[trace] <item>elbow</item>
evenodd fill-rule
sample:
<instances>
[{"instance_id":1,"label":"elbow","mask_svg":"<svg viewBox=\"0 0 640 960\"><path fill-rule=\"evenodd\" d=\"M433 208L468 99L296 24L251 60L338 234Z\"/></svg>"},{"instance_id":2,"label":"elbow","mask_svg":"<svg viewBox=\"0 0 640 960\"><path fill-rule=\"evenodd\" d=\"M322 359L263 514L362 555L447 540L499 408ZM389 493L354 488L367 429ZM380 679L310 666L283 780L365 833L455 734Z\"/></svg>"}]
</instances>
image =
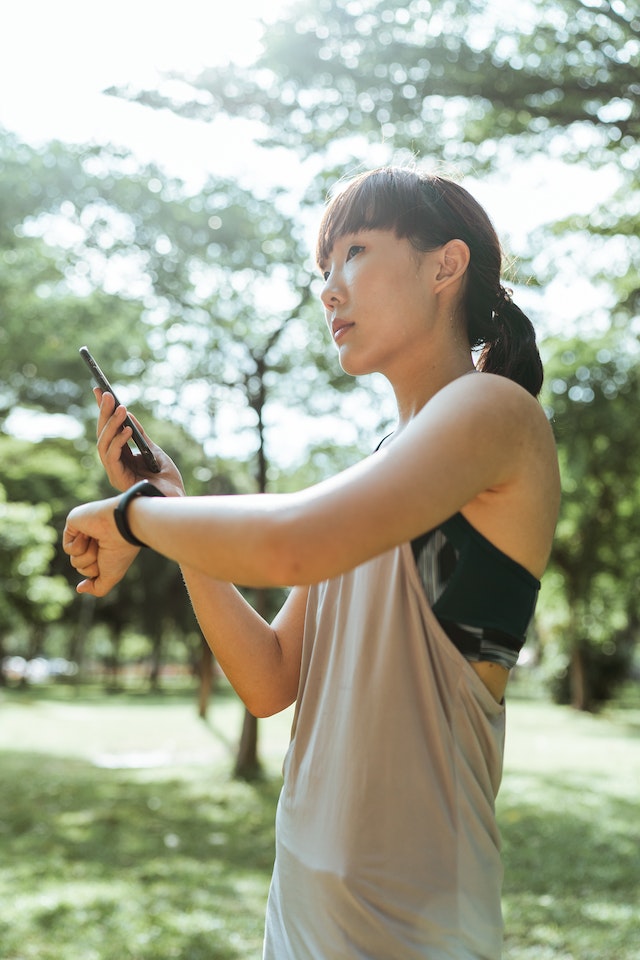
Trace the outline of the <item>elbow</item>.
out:
<instances>
[{"instance_id":1,"label":"elbow","mask_svg":"<svg viewBox=\"0 0 640 960\"><path fill-rule=\"evenodd\" d=\"M245 707L249 713L257 719L267 719L285 710L295 702L295 695L282 695L278 696L272 693L268 694L256 694L242 698Z\"/></svg>"}]
</instances>

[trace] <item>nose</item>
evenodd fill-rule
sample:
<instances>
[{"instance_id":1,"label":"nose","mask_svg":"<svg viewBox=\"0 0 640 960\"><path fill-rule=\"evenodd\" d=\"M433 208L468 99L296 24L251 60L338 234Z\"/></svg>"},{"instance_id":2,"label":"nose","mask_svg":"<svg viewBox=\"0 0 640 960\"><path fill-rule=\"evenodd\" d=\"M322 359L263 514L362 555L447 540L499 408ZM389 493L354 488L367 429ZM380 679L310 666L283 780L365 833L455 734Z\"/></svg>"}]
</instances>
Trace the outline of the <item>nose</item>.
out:
<instances>
[{"instance_id":1,"label":"nose","mask_svg":"<svg viewBox=\"0 0 640 960\"><path fill-rule=\"evenodd\" d=\"M335 271L332 271L326 279L320 294L320 298L326 310L331 311L335 309L337 305L343 301L344 297Z\"/></svg>"}]
</instances>

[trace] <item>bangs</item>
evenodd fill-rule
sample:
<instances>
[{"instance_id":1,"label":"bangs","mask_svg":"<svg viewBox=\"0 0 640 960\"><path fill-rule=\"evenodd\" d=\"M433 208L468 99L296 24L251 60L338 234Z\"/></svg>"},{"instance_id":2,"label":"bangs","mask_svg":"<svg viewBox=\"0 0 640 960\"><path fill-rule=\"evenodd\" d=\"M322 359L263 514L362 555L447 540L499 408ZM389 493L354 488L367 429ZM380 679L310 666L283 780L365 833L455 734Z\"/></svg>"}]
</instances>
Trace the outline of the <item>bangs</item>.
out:
<instances>
[{"instance_id":1,"label":"bangs","mask_svg":"<svg viewBox=\"0 0 640 960\"><path fill-rule=\"evenodd\" d=\"M328 257L336 241L343 236L363 230L372 229L388 229L394 226L395 218L385 185L379 182L380 176L375 173L356 178L345 189L332 199L322 219L319 230L316 255L319 264L323 263Z\"/></svg>"},{"instance_id":2,"label":"bangs","mask_svg":"<svg viewBox=\"0 0 640 960\"><path fill-rule=\"evenodd\" d=\"M320 223L316 257L319 266L326 262L336 241L348 234L364 230L393 230L397 237L409 239L418 250L433 250L454 238L450 223L445 223L441 202L445 198L441 178L398 167L383 167L357 176L344 190L331 200Z\"/></svg>"},{"instance_id":3,"label":"bangs","mask_svg":"<svg viewBox=\"0 0 640 960\"><path fill-rule=\"evenodd\" d=\"M430 207L434 197L428 198L428 193L437 193L432 182L407 170L385 168L360 175L331 201L320 224L316 254L318 265L323 264L327 260L336 241L345 235L371 229L393 230L399 238L417 238L421 232L419 224L426 207Z\"/></svg>"}]
</instances>

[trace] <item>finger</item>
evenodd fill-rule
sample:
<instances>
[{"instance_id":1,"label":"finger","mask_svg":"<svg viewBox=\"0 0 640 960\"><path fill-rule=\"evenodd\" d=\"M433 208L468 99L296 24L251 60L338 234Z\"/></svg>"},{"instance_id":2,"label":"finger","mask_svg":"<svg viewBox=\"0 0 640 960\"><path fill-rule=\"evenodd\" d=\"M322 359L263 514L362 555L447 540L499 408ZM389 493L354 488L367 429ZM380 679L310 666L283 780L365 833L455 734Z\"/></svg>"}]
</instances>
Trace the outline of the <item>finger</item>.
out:
<instances>
[{"instance_id":1,"label":"finger","mask_svg":"<svg viewBox=\"0 0 640 960\"><path fill-rule=\"evenodd\" d=\"M80 554L86 550L89 538L71 525L67 523L64 529L63 534L62 544L64 552L70 556L74 556Z\"/></svg>"},{"instance_id":2,"label":"finger","mask_svg":"<svg viewBox=\"0 0 640 960\"><path fill-rule=\"evenodd\" d=\"M111 423L112 429L119 429L126 415L126 411L118 413L119 408L116 407L115 400L112 394L108 393L102 393L100 403L97 425L97 433L98 437L102 434L111 421L112 417L116 416L116 423Z\"/></svg>"},{"instance_id":3,"label":"finger","mask_svg":"<svg viewBox=\"0 0 640 960\"><path fill-rule=\"evenodd\" d=\"M82 577L88 579L94 579L98 577L100 573L99 565L96 559L85 558L80 562L72 562L71 564L77 573Z\"/></svg>"},{"instance_id":4,"label":"finger","mask_svg":"<svg viewBox=\"0 0 640 960\"><path fill-rule=\"evenodd\" d=\"M79 582L76 587L76 592L79 594L89 594L95 596L100 596L96 588L97 579L85 579Z\"/></svg>"},{"instance_id":5,"label":"finger","mask_svg":"<svg viewBox=\"0 0 640 960\"><path fill-rule=\"evenodd\" d=\"M84 550L80 550L76 553L70 553L70 563L76 570L80 571L91 566L97 562L99 554L98 546L95 541L90 541Z\"/></svg>"},{"instance_id":6,"label":"finger","mask_svg":"<svg viewBox=\"0 0 640 960\"><path fill-rule=\"evenodd\" d=\"M152 441L146 432L139 420L129 411L129 417L138 429L142 434L145 440L154 448L159 449L156 444Z\"/></svg>"},{"instance_id":7,"label":"finger","mask_svg":"<svg viewBox=\"0 0 640 960\"><path fill-rule=\"evenodd\" d=\"M126 409L119 406L106 421L98 436L97 447L101 460L105 466L109 463L114 464L123 459L129 460L131 456L128 446L128 442L131 438L133 432L129 426L124 426L124 421L126 417Z\"/></svg>"},{"instance_id":8,"label":"finger","mask_svg":"<svg viewBox=\"0 0 640 960\"><path fill-rule=\"evenodd\" d=\"M116 459L120 457L125 445L131 437L132 432L129 426L124 426L127 415L127 409L122 405L115 406L114 397L108 393L103 393L96 429L97 435L97 447L102 460L107 455L114 440L118 438L120 443L111 451L116 453Z\"/></svg>"},{"instance_id":9,"label":"finger","mask_svg":"<svg viewBox=\"0 0 640 960\"><path fill-rule=\"evenodd\" d=\"M80 594L88 594L98 598L106 596L115 585L115 581L107 584L104 577L99 575L94 578L84 578L76 587L76 592Z\"/></svg>"},{"instance_id":10,"label":"finger","mask_svg":"<svg viewBox=\"0 0 640 960\"><path fill-rule=\"evenodd\" d=\"M117 433L111 436L111 431L107 432L98 444L98 448L104 458L115 461L122 459L124 454L126 456L133 456L128 446L128 443L132 436L132 429L128 426L122 426ZM115 414L113 419L115 420Z\"/></svg>"}]
</instances>

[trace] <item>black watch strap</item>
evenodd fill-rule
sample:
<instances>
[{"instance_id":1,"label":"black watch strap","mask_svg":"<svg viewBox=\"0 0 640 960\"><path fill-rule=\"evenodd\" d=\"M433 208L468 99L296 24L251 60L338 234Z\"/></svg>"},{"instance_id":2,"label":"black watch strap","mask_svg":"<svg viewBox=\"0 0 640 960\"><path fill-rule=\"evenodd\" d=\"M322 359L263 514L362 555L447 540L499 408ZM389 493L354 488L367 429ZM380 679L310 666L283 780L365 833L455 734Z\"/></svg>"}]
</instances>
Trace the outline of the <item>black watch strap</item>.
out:
<instances>
[{"instance_id":1,"label":"black watch strap","mask_svg":"<svg viewBox=\"0 0 640 960\"><path fill-rule=\"evenodd\" d=\"M114 519L118 530L122 537L130 544L141 547L148 546L134 536L129 526L127 518L127 509L132 500L140 496L155 497L164 497L165 495L156 487L147 480L142 480L129 488L120 498L114 510Z\"/></svg>"}]
</instances>

